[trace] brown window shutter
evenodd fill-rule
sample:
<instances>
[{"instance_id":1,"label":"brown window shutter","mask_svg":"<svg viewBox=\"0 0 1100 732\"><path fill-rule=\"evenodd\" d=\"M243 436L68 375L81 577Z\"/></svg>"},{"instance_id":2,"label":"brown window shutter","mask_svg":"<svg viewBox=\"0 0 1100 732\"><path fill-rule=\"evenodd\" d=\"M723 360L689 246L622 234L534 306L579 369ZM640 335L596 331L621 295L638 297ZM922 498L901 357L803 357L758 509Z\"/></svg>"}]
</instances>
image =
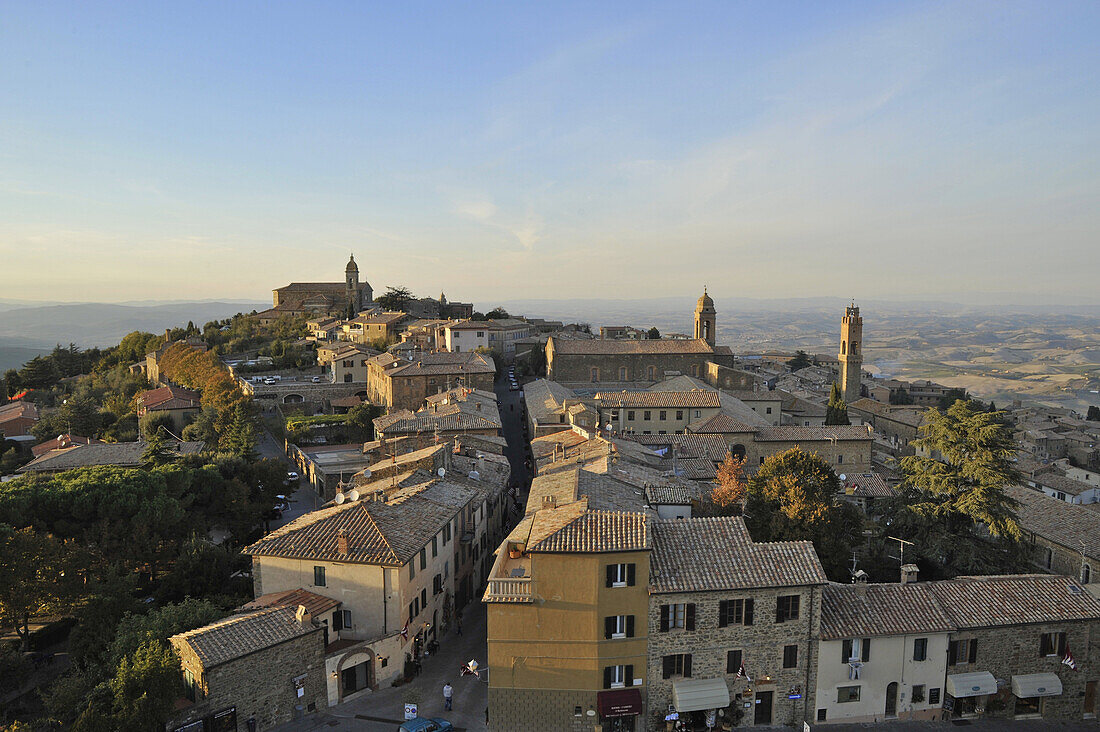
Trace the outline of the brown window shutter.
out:
<instances>
[{"instance_id":1,"label":"brown window shutter","mask_svg":"<svg viewBox=\"0 0 1100 732\"><path fill-rule=\"evenodd\" d=\"M634 672L634 666L629 664L625 666L624 682L626 687L633 686Z\"/></svg>"},{"instance_id":2,"label":"brown window shutter","mask_svg":"<svg viewBox=\"0 0 1100 732\"><path fill-rule=\"evenodd\" d=\"M691 666L692 658L691 654L684 654L684 678L691 678Z\"/></svg>"},{"instance_id":3,"label":"brown window shutter","mask_svg":"<svg viewBox=\"0 0 1100 732\"><path fill-rule=\"evenodd\" d=\"M613 616L605 617L605 639L610 639L614 632L616 624L616 618Z\"/></svg>"},{"instance_id":4,"label":"brown window shutter","mask_svg":"<svg viewBox=\"0 0 1100 732\"><path fill-rule=\"evenodd\" d=\"M606 587L610 588L613 584L615 576L616 569L616 565L607 565L606 570Z\"/></svg>"},{"instance_id":5,"label":"brown window shutter","mask_svg":"<svg viewBox=\"0 0 1100 732\"><path fill-rule=\"evenodd\" d=\"M727 627L727 614L729 605L729 601L720 601L720 605L718 621L718 628Z\"/></svg>"},{"instance_id":6,"label":"brown window shutter","mask_svg":"<svg viewBox=\"0 0 1100 732\"><path fill-rule=\"evenodd\" d=\"M753 621L754 599L747 599L744 601L743 620L744 625L749 626L753 625Z\"/></svg>"},{"instance_id":7,"label":"brown window shutter","mask_svg":"<svg viewBox=\"0 0 1100 732\"><path fill-rule=\"evenodd\" d=\"M635 637L635 616L630 615L626 617L626 637Z\"/></svg>"},{"instance_id":8,"label":"brown window shutter","mask_svg":"<svg viewBox=\"0 0 1100 732\"><path fill-rule=\"evenodd\" d=\"M662 670L664 679L667 679L671 677L673 670L674 661L672 656L663 656L663 668Z\"/></svg>"},{"instance_id":9,"label":"brown window shutter","mask_svg":"<svg viewBox=\"0 0 1100 732\"><path fill-rule=\"evenodd\" d=\"M636 566L633 562L627 565L627 586L635 586L636 582Z\"/></svg>"},{"instance_id":10,"label":"brown window shutter","mask_svg":"<svg viewBox=\"0 0 1100 732\"><path fill-rule=\"evenodd\" d=\"M949 641L948 656L948 665L952 666L957 665L958 659L957 660L958 648L958 641Z\"/></svg>"},{"instance_id":11,"label":"brown window shutter","mask_svg":"<svg viewBox=\"0 0 1100 732\"><path fill-rule=\"evenodd\" d=\"M669 629L669 621L670 605L661 605L660 628L661 632L667 632Z\"/></svg>"},{"instance_id":12,"label":"brown window shutter","mask_svg":"<svg viewBox=\"0 0 1100 732\"><path fill-rule=\"evenodd\" d=\"M612 667L605 667L604 672L604 678L603 689L611 689Z\"/></svg>"},{"instance_id":13,"label":"brown window shutter","mask_svg":"<svg viewBox=\"0 0 1100 732\"><path fill-rule=\"evenodd\" d=\"M1063 657L1065 656L1066 642L1066 633L1063 632L1058 634L1058 650L1057 648L1058 655Z\"/></svg>"},{"instance_id":14,"label":"brown window shutter","mask_svg":"<svg viewBox=\"0 0 1100 732\"><path fill-rule=\"evenodd\" d=\"M695 629L695 603L689 603L686 605L685 622L685 629L690 631Z\"/></svg>"},{"instance_id":15,"label":"brown window shutter","mask_svg":"<svg viewBox=\"0 0 1100 732\"><path fill-rule=\"evenodd\" d=\"M861 645L861 660L864 662L868 662L870 659L870 646L871 638L863 638Z\"/></svg>"},{"instance_id":16,"label":"brown window shutter","mask_svg":"<svg viewBox=\"0 0 1100 732\"><path fill-rule=\"evenodd\" d=\"M976 663L977 649L977 639L971 639L969 643L969 663Z\"/></svg>"},{"instance_id":17,"label":"brown window shutter","mask_svg":"<svg viewBox=\"0 0 1100 732\"><path fill-rule=\"evenodd\" d=\"M842 663L846 664L850 661L852 654L852 641L847 639L842 641Z\"/></svg>"}]
</instances>

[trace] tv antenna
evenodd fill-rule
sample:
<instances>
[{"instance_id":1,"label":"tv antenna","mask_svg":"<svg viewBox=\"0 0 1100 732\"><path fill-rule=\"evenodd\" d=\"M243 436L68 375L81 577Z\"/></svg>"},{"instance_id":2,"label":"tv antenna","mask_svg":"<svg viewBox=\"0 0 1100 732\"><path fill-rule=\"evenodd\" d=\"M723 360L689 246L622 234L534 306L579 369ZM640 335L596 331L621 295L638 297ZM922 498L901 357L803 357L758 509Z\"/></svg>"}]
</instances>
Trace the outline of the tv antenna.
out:
<instances>
[{"instance_id":1,"label":"tv antenna","mask_svg":"<svg viewBox=\"0 0 1100 732\"><path fill-rule=\"evenodd\" d=\"M890 536L885 537L889 540L897 541L899 543L900 553L900 557L894 557L890 555L891 557L899 560L902 565L906 564L904 558L905 545L914 545L914 542L913 542Z\"/></svg>"}]
</instances>

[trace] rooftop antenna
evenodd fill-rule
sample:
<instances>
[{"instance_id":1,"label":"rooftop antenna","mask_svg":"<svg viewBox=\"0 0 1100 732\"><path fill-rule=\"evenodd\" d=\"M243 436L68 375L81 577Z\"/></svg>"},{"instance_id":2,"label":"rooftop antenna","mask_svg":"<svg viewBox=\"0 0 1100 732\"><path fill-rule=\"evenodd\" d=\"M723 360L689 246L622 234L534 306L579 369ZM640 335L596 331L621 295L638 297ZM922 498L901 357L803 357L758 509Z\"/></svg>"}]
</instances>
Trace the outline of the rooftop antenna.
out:
<instances>
[{"instance_id":1,"label":"rooftop antenna","mask_svg":"<svg viewBox=\"0 0 1100 732\"><path fill-rule=\"evenodd\" d=\"M890 554L891 558L899 559L901 565L905 565L904 555L905 545L914 545L914 542L908 541L892 536L887 536L887 539L899 542L900 552L900 557L894 557Z\"/></svg>"}]
</instances>

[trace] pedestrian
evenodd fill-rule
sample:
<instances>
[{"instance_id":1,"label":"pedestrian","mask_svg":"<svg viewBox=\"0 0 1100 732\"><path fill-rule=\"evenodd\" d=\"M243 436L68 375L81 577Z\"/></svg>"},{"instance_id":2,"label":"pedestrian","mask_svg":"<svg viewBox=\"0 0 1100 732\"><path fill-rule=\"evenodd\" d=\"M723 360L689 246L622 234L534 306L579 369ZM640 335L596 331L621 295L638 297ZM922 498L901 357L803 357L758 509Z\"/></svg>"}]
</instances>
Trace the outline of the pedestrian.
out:
<instances>
[{"instance_id":1,"label":"pedestrian","mask_svg":"<svg viewBox=\"0 0 1100 732\"><path fill-rule=\"evenodd\" d=\"M457 635L462 636L462 625L461 616L460 614L456 616Z\"/></svg>"},{"instance_id":2,"label":"pedestrian","mask_svg":"<svg viewBox=\"0 0 1100 732\"><path fill-rule=\"evenodd\" d=\"M448 680L444 685L442 690L444 699L444 709L448 711L453 709L452 708L453 688Z\"/></svg>"}]
</instances>

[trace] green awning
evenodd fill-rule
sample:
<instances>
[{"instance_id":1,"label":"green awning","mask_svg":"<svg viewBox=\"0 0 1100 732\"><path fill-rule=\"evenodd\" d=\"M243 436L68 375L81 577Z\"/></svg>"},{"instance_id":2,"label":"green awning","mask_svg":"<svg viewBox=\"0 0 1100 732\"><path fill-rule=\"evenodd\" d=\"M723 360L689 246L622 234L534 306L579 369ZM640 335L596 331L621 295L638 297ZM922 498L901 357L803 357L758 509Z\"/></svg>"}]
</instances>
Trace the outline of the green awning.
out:
<instances>
[{"instance_id":1,"label":"green awning","mask_svg":"<svg viewBox=\"0 0 1100 732\"><path fill-rule=\"evenodd\" d=\"M672 698L675 709L679 712L687 712L723 708L728 706L730 702L729 690L724 679L715 678L711 679L686 679L674 681Z\"/></svg>"}]
</instances>

